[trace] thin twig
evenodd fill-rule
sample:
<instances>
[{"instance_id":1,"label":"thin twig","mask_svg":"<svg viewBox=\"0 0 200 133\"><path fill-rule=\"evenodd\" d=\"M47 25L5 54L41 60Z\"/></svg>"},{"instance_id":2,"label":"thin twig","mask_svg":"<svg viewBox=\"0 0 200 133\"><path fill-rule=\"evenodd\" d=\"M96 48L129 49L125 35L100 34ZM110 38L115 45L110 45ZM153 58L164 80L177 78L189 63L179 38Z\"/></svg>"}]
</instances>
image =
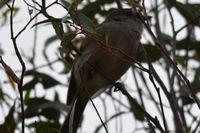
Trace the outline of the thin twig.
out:
<instances>
[{"instance_id":1,"label":"thin twig","mask_svg":"<svg viewBox=\"0 0 200 133\"><path fill-rule=\"evenodd\" d=\"M182 30L190 25L195 21L199 19L200 19L200 16L197 16L197 17L193 19L186 24L176 31L176 35L177 34L182 31Z\"/></svg>"},{"instance_id":2,"label":"thin twig","mask_svg":"<svg viewBox=\"0 0 200 133\"><path fill-rule=\"evenodd\" d=\"M121 87L122 88L119 88L122 93L136 106L137 106L138 109L150 120L155 124L153 125L157 125L156 126L162 133L166 133L162 127L161 126L157 118L156 117L154 118L140 106L137 102L127 91L127 90Z\"/></svg>"},{"instance_id":3,"label":"thin twig","mask_svg":"<svg viewBox=\"0 0 200 133\"><path fill-rule=\"evenodd\" d=\"M16 43L16 38L14 36L14 32L13 19L13 15L15 0L12 1L10 16L10 25L11 39L13 43L14 49L18 59L21 65L22 69L20 81L18 84L18 89L20 96L21 107L22 117L21 115L22 119L22 133L25 133L25 121L24 110L23 91L23 83L24 75L26 68L25 64L18 49L17 42Z\"/></svg>"},{"instance_id":4,"label":"thin twig","mask_svg":"<svg viewBox=\"0 0 200 133\"><path fill-rule=\"evenodd\" d=\"M170 57L166 51L163 47L163 46L160 42L156 37L151 29L147 23L146 25L144 18L143 18L141 13L138 12L138 16L146 28L149 33L153 39L156 45L160 50L164 57L165 58L168 60L171 65L177 72L180 76L183 81L183 82L189 89L193 98L194 98L194 100L198 106L199 110L200 108L200 102L199 100L193 91L192 87L189 81L180 70L174 62Z\"/></svg>"},{"instance_id":5,"label":"thin twig","mask_svg":"<svg viewBox=\"0 0 200 133\"><path fill-rule=\"evenodd\" d=\"M149 67L152 72L153 75L156 80L162 88L164 93L165 93L166 96L172 109L172 111L174 115L174 117L176 121L178 124L179 125L181 125L181 121L179 117L177 106L177 102L172 95L168 92L167 88L163 82L154 68L151 62L148 57L148 55L146 51L142 45L142 48L145 54L145 57L148 62ZM179 131L182 133L185 133L183 127L181 126Z\"/></svg>"},{"instance_id":6,"label":"thin twig","mask_svg":"<svg viewBox=\"0 0 200 133\"><path fill-rule=\"evenodd\" d=\"M109 133L106 126L103 121L98 111L98 110L95 105L92 99L90 97L90 100L99 118L106 132L107 133Z\"/></svg>"},{"instance_id":7,"label":"thin twig","mask_svg":"<svg viewBox=\"0 0 200 133\"><path fill-rule=\"evenodd\" d=\"M50 7L57 3L57 0L55 1L50 4L45 8L41 9L37 14L34 14L36 15L32 17L25 25L17 34L14 38L17 39L15 38L19 38L18 37L29 25L36 17Z\"/></svg>"},{"instance_id":8,"label":"thin twig","mask_svg":"<svg viewBox=\"0 0 200 133\"><path fill-rule=\"evenodd\" d=\"M160 92L160 88L156 86L155 82L152 76L153 75L149 75L149 77L151 81L152 82L155 89L156 89L160 104L161 111L162 113L163 121L165 129L165 132L168 133L169 132L167 126L165 115L165 112L164 112L162 100Z\"/></svg>"}]
</instances>

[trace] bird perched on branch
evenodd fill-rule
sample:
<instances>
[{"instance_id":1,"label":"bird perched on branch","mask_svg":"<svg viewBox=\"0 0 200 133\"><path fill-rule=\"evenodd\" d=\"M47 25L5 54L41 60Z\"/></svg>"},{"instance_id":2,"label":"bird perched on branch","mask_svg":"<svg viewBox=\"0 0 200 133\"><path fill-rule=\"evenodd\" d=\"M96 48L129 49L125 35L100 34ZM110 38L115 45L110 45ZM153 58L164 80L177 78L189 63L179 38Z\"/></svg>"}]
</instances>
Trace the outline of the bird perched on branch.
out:
<instances>
[{"instance_id":1,"label":"bird perched on branch","mask_svg":"<svg viewBox=\"0 0 200 133\"><path fill-rule=\"evenodd\" d=\"M102 42L95 38L95 36L90 37L86 37L82 44L80 51L82 56L85 56L85 58L80 58L76 60L73 66L70 82L68 90L67 101L67 105L71 107L71 108L60 130L63 133L76 133L81 120L81 117L86 106L91 97L97 96L107 88L113 85L111 81L116 81L127 71L131 64L131 60L127 58L130 57L135 58L141 36L143 27L142 23L138 17L136 12L132 9L119 9L109 14L105 21L99 25L96 29L97 33L100 34L106 33L106 40Z\"/></svg>"}]
</instances>

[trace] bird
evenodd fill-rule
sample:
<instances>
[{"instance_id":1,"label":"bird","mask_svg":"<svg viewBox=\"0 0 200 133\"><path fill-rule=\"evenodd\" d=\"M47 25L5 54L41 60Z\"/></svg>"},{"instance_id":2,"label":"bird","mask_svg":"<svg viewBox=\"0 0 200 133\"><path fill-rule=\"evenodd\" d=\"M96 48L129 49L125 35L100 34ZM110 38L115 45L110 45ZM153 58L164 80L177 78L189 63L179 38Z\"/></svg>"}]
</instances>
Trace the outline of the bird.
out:
<instances>
[{"instance_id":1,"label":"bird","mask_svg":"<svg viewBox=\"0 0 200 133\"><path fill-rule=\"evenodd\" d=\"M140 19L138 18L136 10L130 9L117 9L110 13L103 22L96 27L96 31L98 35L105 34L106 38L103 42L104 46L100 44L95 40L90 37L86 37L83 41L80 49L81 57L75 60L73 66L69 83L68 91L67 96L67 104L70 108L69 112L65 120L60 129L60 133L76 133L81 121L84 110L87 104L90 99L99 95L112 85L111 81L116 82L128 69L131 65L131 64L123 61L129 56L135 58L140 41L143 29L143 25ZM97 37L93 34L93 38ZM103 75L106 75L106 79ZM109 79L112 81L107 80Z\"/></svg>"}]
</instances>

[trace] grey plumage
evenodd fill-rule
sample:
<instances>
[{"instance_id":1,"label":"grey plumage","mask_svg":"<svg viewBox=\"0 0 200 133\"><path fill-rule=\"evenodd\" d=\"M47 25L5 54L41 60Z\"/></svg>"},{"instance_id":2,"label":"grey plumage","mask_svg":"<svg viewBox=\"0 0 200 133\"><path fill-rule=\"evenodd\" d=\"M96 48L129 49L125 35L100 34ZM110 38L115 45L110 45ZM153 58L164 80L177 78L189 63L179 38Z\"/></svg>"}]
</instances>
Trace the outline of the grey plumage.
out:
<instances>
[{"instance_id":1,"label":"grey plumage","mask_svg":"<svg viewBox=\"0 0 200 133\"><path fill-rule=\"evenodd\" d=\"M71 77L70 83L68 91L67 101L67 105L72 105L71 110L68 115L61 129L61 133L69 133L69 129L72 130L72 133L76 133L82 114L87 103L90 97L94 97L102 92L107 88L113 84L102 76L97 70L99 70L113 81L117 81L127 70L131 65L121 60L128 58L122 54L118 51L110 49L106 50L101 47L93 40L87 37L82 44L81 52L82 56L87 55L87 57L83 59L80 58L75 61L72 72ZM130 9L120 9L122 10L117 10L113 12L108 16L104 22L97 27L97 33L101 34L102 33L107 33L107 39L106 44L121 50L129 56L135 57L141 36L143 26L138 17L137 19L136 13ZM71 124L72 126L69 126L72 117L75 120ZM71 115L73 110L73 116ZM73 129L69 128L73 127Z\"/></svg>"}]
</instances>

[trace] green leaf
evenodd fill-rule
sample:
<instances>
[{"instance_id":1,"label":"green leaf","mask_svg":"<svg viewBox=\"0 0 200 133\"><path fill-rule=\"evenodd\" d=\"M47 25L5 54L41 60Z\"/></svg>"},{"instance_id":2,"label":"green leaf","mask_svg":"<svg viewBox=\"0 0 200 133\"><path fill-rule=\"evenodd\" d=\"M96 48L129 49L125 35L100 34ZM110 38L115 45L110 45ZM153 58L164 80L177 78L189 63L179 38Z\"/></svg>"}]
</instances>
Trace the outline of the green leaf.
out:
<instances>
[{"instance_id":1,"label":"green leaf","mask_svg":"<svg viewBox=\"0 0 200 133\"><path fill-rule=\"evenodd\" d=\"M47 18L49 19L38 22L33 25L32 25L31 29L32 28L41 24L50 23L58 23L59 22L60 23L62 19L58 18Z\"/></svg>"},{"instance_id":2,"label":"green leaf","mask_svg":"<svg viewBox=\"0 0 200 133\"><path fill-rule=\"evenodd\" d=\"M126 0L129 5L137 7L140 7L140 1L142 0Z\"/></svg>"},{"instance_id":3,"label":"green leaf","mask_svg":"<svg viewBox=\"0 0 200 133\"><path fill-rule=\"evenodd\" d=\"M71 70L73 63L74 60L69 56L66 56L61 59L61 60L63 63L65 67L64 66L64 71L61 73L67 73Z\"/></svg>"},{"instance_id":4,"label":"green leaf","mask_svg":"<svg viewBox=\"0 0 200 133\"><path fill-rule=\"evenodd\" d=\"M57 36L58 36L59 39L62 39L63 37L64 32L63 29L61 21L63 20L59 21L61 22L52 22L52 25L55 31Z\"/></svg>"},{"instance_id":5,"label":"green leaf","mask_svg":"<svg viewBox=\"0 0 200 133\"><path fill-rule=\"evenodd\" d=\"M194 50L199 53L200 53L200 41L188 40L188 38L184 38L186 39L183 39L179 41L177 41L177 47L175 47L179 50Z\"/></svg>"},{"instance_id":6,"label":"green leaf","mask_svg":"<svg viewBox=\"0 0 200 133\"><path fill-rule=\"evenodd\" d=\"M0 47L0 55L1 57L4 53L3 49ZM1 46L1 45L0 44L0 46Z\"/></svg>"},{"instance_id":7,"label":"green leaf","mask_svg":"<svg viewBox=\"0 0 200 133\"><path fill-rule=\"evenodd\" d=\"M141 112L140 109L137 108L139 107L134 104L132 103L134 102L132 102L128 99L131 109L131 111L133 114L135 118L136 119L140 121L144 121L144 113Z\"/></svg>"},{"instance_id":8,"label":"green leaf","mask_svg":"<svg viewBox=\"0 0 200 133\"><path fill-rule=\"evenodd\" d=\"M10 15L11 10L9 8L7 9L2 13L3 19L2 24L0 25L2 25L6 24L7 20ZM16 7L14 7L13 10L13 15L16 16L16 15L19 11L20 8Z\"/></svg>"},{"instance_id":9,"label":"green leaf","mask_svg":"<svg viewBox=\"0 0 200 133\"><path fill-rule=\"evenodd\" d=\"M193 91L195 95L200 92L200 68L197 68L193 70L195 74L194 77L193 81L191 83ZM180 90L181 94L180 92L180 97L182 98L184 106L185 105L191 104L195 103L194 99L190 96L190 94L189 90L183 89Z\"/></svg>"},{"instance_id":10,"label":"green leaf","mask_svg":"<svg viewBox=\"0 0 200 133\"><path fill-rule=\"evenodd\" d=\"M5 120L3 124L0 124L0 132L3 133L14 133L14 132L16 128L16 123L14 119L15 106L15 102L14 104L10 109L8 114L5 118Z\"/></svg>"},{"instance_id":11,"label":"green leaf","mask_svg":"<svg viewBox=\"0 0 200 133\"><path fill-rule=\"evenodd\" d=\"M68 34L64 35L64 36L61 41L61 46L64 48L68 48L66 47L76 36L76 34Z\"/></svg>"},{"instance_id":12,"label":"green leaf","mask_svg":"<svg viewBox=\"0 0 200 133\"><path fill-rule=\"evenodd\" d=\"M47 47L51 44L59 39L57 36L58 35L54 35L48 38L47 39L44 44L43 54L45 58L48 63L48 66L51 67L49 68L53 70L53 68L50 63L50 61L47 54Z\"/></svg>"},{"instance_id":13,"label":"green leaf","mask_svg":"<svg viewBox=\"0 0 200 133\"><path fill-rule=\"evenodd\" d=\"M157 47L151 44L142 44L148 54L151 61L153 62L158 61L161 57L161 53L157 48ZM139 46L137 56L137 60L141 62L146 62L145 57L145 55L144 51L143 51L141 46Z\"/></svg>"},{"instance_id":14,"label":"green leaf","mask_svg":"<svg viewBox=\"0 0 200 133\"><path fill-rule=\"evenodd\" d=\"M33 27L41 24L48 23L52 23L52 25L56 33L57 36L59 36L57 37L61 39L63 35L63 31L62 22L61 24L62 19L58 18L49 18L46 20L44 20L37 23L32 26Z\"/></svg>"},{"instance_id":15,"label":"green leaf","mask_svg":"<svg viewBox=\"0 0 200 133\"><path fill-rule=\"evenodd\" d=\"M113 3L113 0L96 0L98 1L91 2L84 6L83 9L79 10L84 14L88 14L86 15L90 18L94 18L95 14L106 15L107 15L109 11L102 10L101 6L102 8L104 5Z\"/></svg>"},{"instance_id":16,"label":"green leaf","mask_svg":"<svg viewBox=\"0 0 200 133\"><path fill-rule=\"evenodd\" d=\"M78 24L79 23L79 19L78 14L76 8L77 8L77 4L76 3L72 3L70 7L69 8L69 13L72 20L75 24ZM63 17L65 18L67 17ZM66 20L67 19L65 19L65 20Z\"/></svg>"},{"instance_id":17,"label":"green leaf","mask_svg":"<svg viewBox=\"0 0 200 133\"><path fill-rule=\"evenodd\" d=\"M35 78L33 79L25 84L24 83L23 90L25 91L29 91L33 89L35 88L33 87L35 87L38 82L39 84L38 78Z\"/></svg>"},{"instance_id":18,"label":"green leaf","mask_svg":"<svg viewBox=\"0 0 200 133\"><path fill-rule=\"evenodd\" d=\"M24 91L25 90L29 90L34 88L37 83L41 83L43 85L44 89L48 89L56 85L62 84L60 82L48 75L44 73L36 72L38 71L33 72L31 69L29 72L28 70L25 74L25 76L34 76L34 78L23 86Z\"/></svg>"},{"instance_id":19,"label":"green leaf","mask_svg":"<svg viewBox=\"0 0 200 133\"><path fill-rule=\"evenodd\" d=\"M200 68L199 68L195 70L194 81L193 79L192 86L193 88L196 93L199 92L200 92L200 83L199 85L200 81Z\"/></svg>"},{"instance_id":20,"label":"green leaf","mask_svg":"<svg viewBox=\"0 0 200 133\"><path fill-rule=\"evenodd\" d=\"M82 13L80 12L78 12L81 24L82 24L84 30L91 33L96 33L95 27L91 20L86 16Z\"/></svg>"},{"instance_id":21,"label":"green leaf","mask_svg":"<svg viewBox=\"0 0 200 133\"><path fill-rule=\"evenodd\" d=\"M200 26L200 4L184 4L180 2L176 2L174 5L179 12L189 21L194 21L194 24Z\"/></svg>"},{"instance_id":22,"label":"green leaf","mask_svg":"<svg viewBox=\"0 0 200 133\"><path fill-rule=\"evenodd\" d=\"M4 7L6 4L7 3L8 3L12 0L1 0L0 3L0 8Z\"/></svg>"},{"instance_id":23,"label":"green leaf","mask_svg":"<svg viewBox=\"0 0 200 133\"><path fill-rule=\"evenodd\" d=\"M28 99L25 103L27 107L25 111L25 117L28 118L34 117L37 116L43 116L47 118L52 120L57 121L59 120L60 114L61 111L65 111L67 110L66 105L59 102L52 101L42 98L32 98Z\"/></svg>"}]
</instances>

